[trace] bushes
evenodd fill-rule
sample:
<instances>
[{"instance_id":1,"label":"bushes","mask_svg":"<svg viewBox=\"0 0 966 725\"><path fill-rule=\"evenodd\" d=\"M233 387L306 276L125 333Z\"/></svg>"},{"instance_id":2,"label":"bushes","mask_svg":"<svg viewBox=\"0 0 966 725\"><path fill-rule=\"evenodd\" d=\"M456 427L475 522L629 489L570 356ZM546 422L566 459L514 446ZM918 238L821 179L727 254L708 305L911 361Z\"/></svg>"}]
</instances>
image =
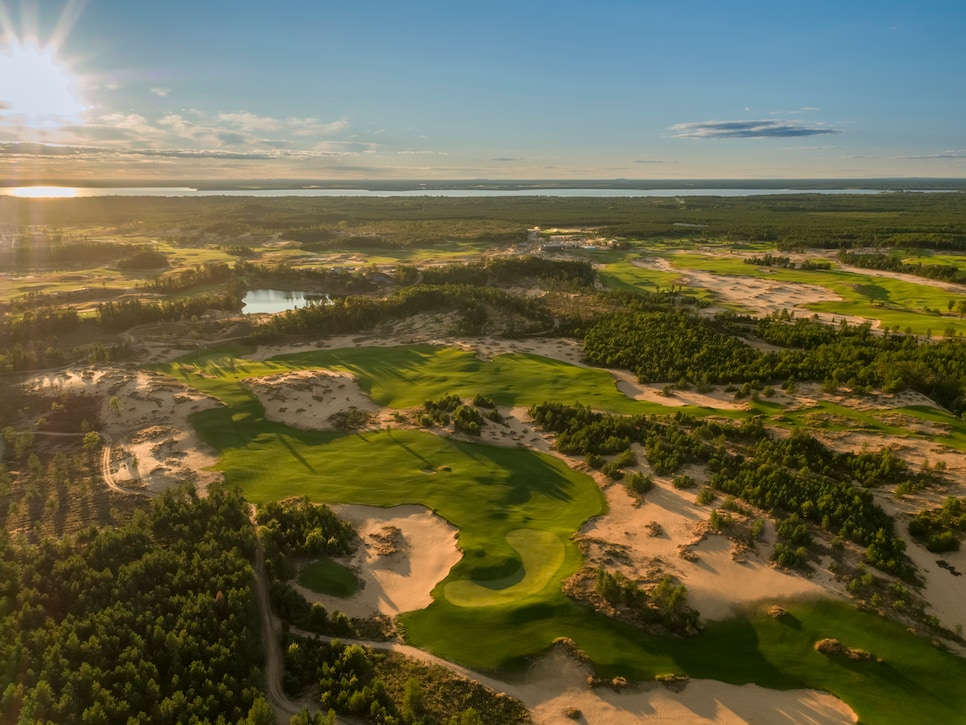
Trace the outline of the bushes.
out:
<instances>
[{"instance_id":1,"label":"bushes","mask_svg":"<svg viewBox=\"0 0 966 725\"><path fill-rule=\"evenodd\" d=\"M646 476L639 472L634 472L625 478L625 484L628 490L633 494L637 496L643 496L648 492L653 489L654 485L653 479L650 475Z\"/></svg>"},{"instance_id":2,"label":"bushes","mask_svg":"<svg viewBox=\"0 0 966 725\"><path fill-rule=\"evenodd\" d=\"M480 436L480 430L484 423L483 415L476 409L470 406L464 405L460 405L455 410L453 414L453 421L456 431L469 435L476 436Z\"/></svg>"},{"instance_id":3,"label":"bushes","mask_svg":"<svg viewBox=\"0 0 966 725\"><path fill-rule=\"evenodd\" d=\"M933 553L941 553L958 550L960 546L960 534L966 530L966 498L948 497L941 508L921 511L909 522L909 531L911 535Z\"/></svg>"}]
</instances>

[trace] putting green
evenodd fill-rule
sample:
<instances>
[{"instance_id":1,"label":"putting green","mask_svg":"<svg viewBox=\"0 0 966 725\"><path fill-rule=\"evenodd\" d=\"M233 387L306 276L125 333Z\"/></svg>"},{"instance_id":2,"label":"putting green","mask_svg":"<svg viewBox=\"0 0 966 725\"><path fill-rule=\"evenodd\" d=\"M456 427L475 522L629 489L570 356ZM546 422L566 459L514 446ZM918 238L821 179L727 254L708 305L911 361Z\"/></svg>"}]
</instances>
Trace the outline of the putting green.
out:
<instances>
[{"instance_id":1,"label":"putting green","mask_svg":"<svg viewBox=\"0 0 966 725\"><path fill-rule=\"evenodd\" d=\"M444 595L450 603L463 607L480 607L509 604L538 593L552 580L565 561L564 543L553 532L530 529L518 529L508 533L505 538L508 544L520 555L523 578L519 579L519 572L506 576L484 581L466 580L451 581L445 586Z\"/></svg>"}]
</instances>

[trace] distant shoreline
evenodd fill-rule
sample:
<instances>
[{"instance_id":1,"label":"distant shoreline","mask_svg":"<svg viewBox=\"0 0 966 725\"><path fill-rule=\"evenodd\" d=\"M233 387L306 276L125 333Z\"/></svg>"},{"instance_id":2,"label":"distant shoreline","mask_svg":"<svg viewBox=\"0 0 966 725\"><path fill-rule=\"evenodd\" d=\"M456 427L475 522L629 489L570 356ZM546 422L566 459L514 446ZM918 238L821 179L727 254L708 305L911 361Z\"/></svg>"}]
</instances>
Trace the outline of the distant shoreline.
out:
<instances>
[{"instance_id":1,"label":"distant shoreline","mask_svg":"<svg viewBox=\"0 0 966 725\"><path fill-rule=\"evenodd\" d=\"M882 191L966 191L966 178L951 178L905 177L901 178L815 179L773 179L761 180L739 179L644 180L619 179L587 180L487 180L483 179L427 180L368 180L261 179L219 180L186 179L176 180L137 179L125 180L64 179L23 180L0 184L0 193L6 194L8 189L32 186L66 187L80 189L115 190L129 194L131 190L168 190L167 196L173 191L182 190L188 195L214 191L259 193L285 191L296 191L302 194L317 192L322 195L336 191L383 193L388 192L511 192L515 194L586 190L598 194L602 191L675 191L682 194L718 190L752 190L756 192L796 193L821 192L856 193Z\"/></svg>"}]
</instances>

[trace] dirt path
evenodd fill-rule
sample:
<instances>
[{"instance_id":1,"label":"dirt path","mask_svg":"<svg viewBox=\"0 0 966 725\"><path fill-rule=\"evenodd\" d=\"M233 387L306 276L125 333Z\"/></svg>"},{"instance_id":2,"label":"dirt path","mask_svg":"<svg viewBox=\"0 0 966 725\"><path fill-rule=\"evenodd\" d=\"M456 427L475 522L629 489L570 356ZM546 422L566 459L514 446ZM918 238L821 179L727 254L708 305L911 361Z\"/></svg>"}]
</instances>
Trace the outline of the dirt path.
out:
<instances>
[{"instance_id":1,"label":"dirt path","mask_svg":"<svg viewBox=\"0 0 966 725\"><path fill-rule=\"evenodd\" d=\"M261 621L261 633L265 654L265 694L276 715L277 721L282 724L288 723L290 718L304 710L314 713L321 711L318 706L310 702L299 702L291 699L285 694L282 684L284 669L284 660L276 630L276 623L271 608L267 576L265 572L264 551L260 541L256 539L254 568L257 600ZM355 721L347 721L337 717L336 722L345 725L354 725ZM305 631L304 636L314 636ZM254 508L251 515L254 519Z\"/></svg>"},{"instance_id":2,"label":"dirt path","mask_svg":"<svg viewBox=\"0 0 966 725\"><path fill-rule=\"evenodd\" d=\"M284 663L271 609L263 549L260 541L256 541L254 569L258 605L261 618L261 632L265 655L265 691L269 702L275 711L279 722L287 723L291 717L301 712L304 707L288 698L283 689L282 682Z\"/></svg>"},{"instance_id":3,"label":"dirt path","mask_svg":"<svg viewBox=\"0 0 966 725\"><path fill-rule=\"evenodd\" d=\"M157 495L150 491L127 489L121 487L115 482L111 468L111 461L113 441L110 435L102 432L97 432L103 442L101 461L101 475L108 488L123 495L142 495L150 497ZM35 435L41 435L55 437L81 437L87 434L81 433L29 431Z\"/></svg>"}]
</instances>

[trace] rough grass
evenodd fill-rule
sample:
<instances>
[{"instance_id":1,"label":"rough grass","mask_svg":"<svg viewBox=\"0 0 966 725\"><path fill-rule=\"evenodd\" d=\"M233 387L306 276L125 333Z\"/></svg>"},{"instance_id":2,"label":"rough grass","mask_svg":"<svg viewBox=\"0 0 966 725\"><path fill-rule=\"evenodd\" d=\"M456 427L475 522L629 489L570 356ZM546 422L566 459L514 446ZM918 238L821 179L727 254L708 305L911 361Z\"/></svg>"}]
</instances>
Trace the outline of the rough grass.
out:
<instances>
[{"instance_id":1,"label":"rough grass","mask_svg":"<svg viewBox=\"0 0 966 725\"><path fill-rule=\"evenodd\" d=\"M299 584L314 592L344 598L350 597L359 589L359 581L355 574L348 568L329 558L312 561L300 571L297 580Z\"/></svg>"}]
</instances>

